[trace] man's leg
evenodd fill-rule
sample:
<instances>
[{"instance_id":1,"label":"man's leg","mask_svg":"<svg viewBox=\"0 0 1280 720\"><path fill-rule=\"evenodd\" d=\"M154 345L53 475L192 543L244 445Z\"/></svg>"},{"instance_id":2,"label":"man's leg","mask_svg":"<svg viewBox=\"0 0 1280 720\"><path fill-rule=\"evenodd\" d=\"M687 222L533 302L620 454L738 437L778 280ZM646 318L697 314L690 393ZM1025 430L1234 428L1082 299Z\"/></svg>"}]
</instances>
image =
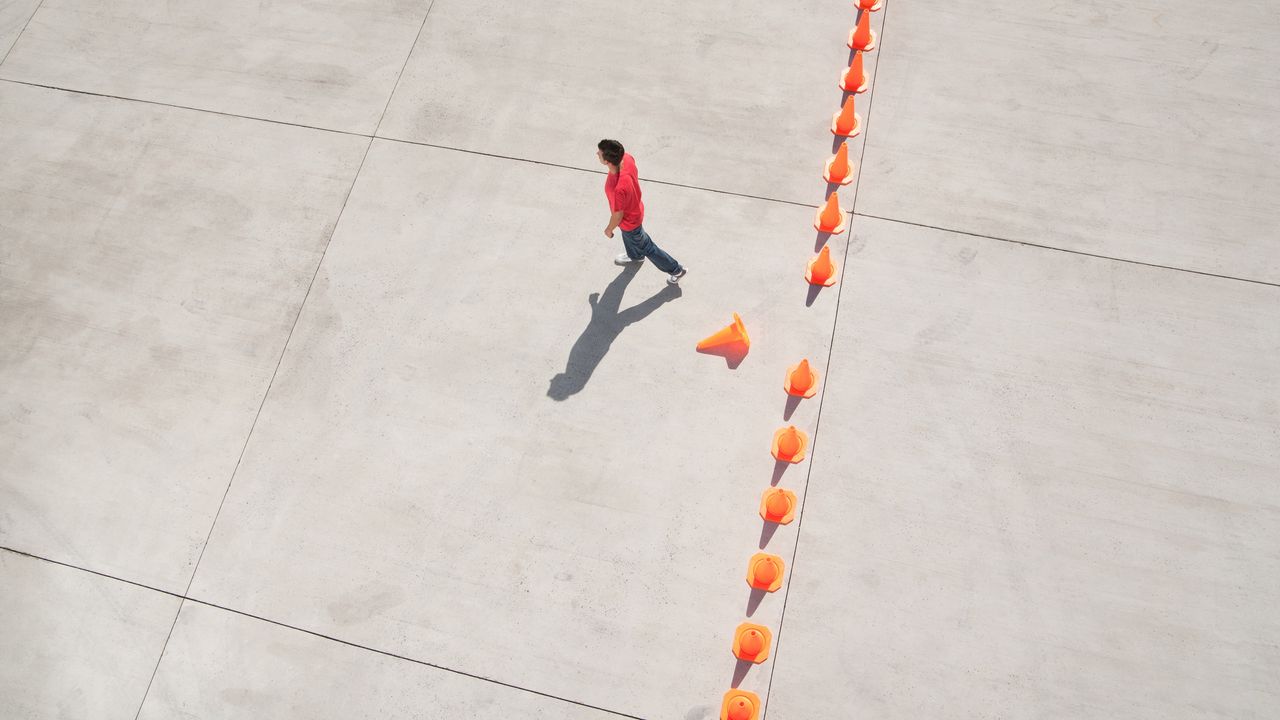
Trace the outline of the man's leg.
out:
<instances>
[{"instance_id":1,"label":"man's leg","mask_svg":"<svg viewBox=\"0 0 1280 720\"><path fill-rule=\"evenodd\" d=\"M622 241L624 248L624 254L615 258L615 263L620 265L630 263L641 262L645 259L646 255L643 249L643 242L639 228L632 231L623 230L619 227L622 237Z\"/></svg>"},{"instance_id":2,"label":"man's leg","mask_svg":"<svg viewBox=\"0 0 1280 720\"><path fill-rule=\"evenodd\" d=\"M639 248L645 256L651 259L656 267L663 272L673 275L678 273L682 267L676 260L656 245L646 231L641 227L636 227L635 232L639 234L641 243Z\"/></svg>"}]
</instances>

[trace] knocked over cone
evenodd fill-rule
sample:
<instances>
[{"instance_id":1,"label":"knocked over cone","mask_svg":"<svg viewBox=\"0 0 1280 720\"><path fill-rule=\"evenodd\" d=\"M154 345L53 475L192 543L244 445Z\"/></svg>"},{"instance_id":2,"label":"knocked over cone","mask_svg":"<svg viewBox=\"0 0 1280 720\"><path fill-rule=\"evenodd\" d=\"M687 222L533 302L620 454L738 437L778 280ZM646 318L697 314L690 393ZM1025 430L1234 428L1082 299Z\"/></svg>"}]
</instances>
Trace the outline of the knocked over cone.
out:
<instances>
[{"instance_id":1,"label":"knocked over cone","mask_svg":"<svg viewBox=\"0 0 1280 720\"><path fill-rule=\"evenodd\" d=\"M733 322L729 325L704 339L697 344L697 350L702 351L735 345L748 349L750 342L745 327L737 313L733 313Z\"/></svg>"}]
</instances>

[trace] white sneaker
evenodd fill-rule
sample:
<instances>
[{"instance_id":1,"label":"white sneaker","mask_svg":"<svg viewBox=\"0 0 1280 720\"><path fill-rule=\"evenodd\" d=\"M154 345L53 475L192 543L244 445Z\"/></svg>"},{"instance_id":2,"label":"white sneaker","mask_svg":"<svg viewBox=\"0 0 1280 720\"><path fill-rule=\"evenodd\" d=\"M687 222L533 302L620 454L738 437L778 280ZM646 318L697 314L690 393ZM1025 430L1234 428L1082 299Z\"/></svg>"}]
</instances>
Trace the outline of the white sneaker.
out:
<instances>
[{"instance_id":1,"label":"white sneaker","mask_svg":"<svg viewBox=\"0 0 1280 720\"><path fill-rule=\"evenodd\" d=\"M615 265L624 266L636 263L644 263L645 257L634 259L625 253L622 253L615 257L614 262Z\"/></svg>"},{"instance_id":2,"label":"white sneaker","mask_svg":"<svg viewBox=\"0 0 1280 720\"><path fill-rule=\"evenodd\" d=\"M674 285L678 284L679 280L683 278L687 273L687 268L683 267L678 271L670 275L667 281L669 284Z\"/></svg>"}]
</instances>

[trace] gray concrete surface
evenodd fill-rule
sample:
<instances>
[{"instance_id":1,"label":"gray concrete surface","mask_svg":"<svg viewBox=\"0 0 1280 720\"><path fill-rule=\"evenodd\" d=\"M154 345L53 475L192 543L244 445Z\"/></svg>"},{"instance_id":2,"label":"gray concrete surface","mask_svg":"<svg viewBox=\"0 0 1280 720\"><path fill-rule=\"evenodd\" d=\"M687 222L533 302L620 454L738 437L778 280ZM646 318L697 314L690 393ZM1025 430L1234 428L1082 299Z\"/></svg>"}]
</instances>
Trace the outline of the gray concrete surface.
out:
<instances>
[{"instance_id":1,"label":"gray concrete surface","mask_svg":"<svg viewBox=\"0 0 1280 720\"><path fill-rule=\"evenodd\" d=\"M654 267L623 271L610 262L621 245L602 236L601 176L378 140L363 168L278 374L191 591L194 597L445 666L641 717L682 717L726 689L735 669L729 640L751 597L743 574L762 532L755 508L775 469L768 445L786 406L781 372L804 353L825 360L835 296L825 293L806 311L802 266L787 263L795 249L777 240L812 221L808 208L655 185L648 188L649 232L698 278L679 296ZM693 353L696 341L727 323L735 309L759 338L735 372L719 357ZM775 594L760 602L756 620L775 624L782 600ZM732 237L750 264L726 264L722 237ZM769 551L790 555L792 533L785 529L773 536ZM812 401L797 410L791 421L810 429L817 406ZM763 691L767 667L750 673L745 684ZM589 381L575 394L565 368ZM785 475L789 485L804 477L799 468ZM790 285L791 297L769 290Z\"/></svg>"},{"instance_id":2,"label":"gray concrete surface","mask_svg":"<svg viewBox=\"0 0 1280 720\"><path fill-rule=\"evenodd\" d=\"M1280 292L1275 288L1074 255L861 218L841 301L835 346L771 693L769 718L821 718L836 707L853 717L1270 718L1280 706L1280 618L1275 611L1280 583Z\"/></svg>"},{"instance_id":3,"label":"gray concrete surface","mask_svg":"<svg viewBox=\"0 0 1280 720\"><path fill-rule=\"evenodd\" d=\"M597 170L593 149L565 127L591 127L594 135L623 138L625 145L636 150L642 177L706 188L817 205L823 164L831 152L830 117L842 95L837 83L849 53L845 45L852 20L848 3L805 0L782 3L692 3L675 0L611 4L606 11L597 4L540 0L515 4L498 0L437 0L388 110L380 136ZM876 55L867 55L866 72L874 73Z\"/></svg>"},{"instance_id":4,"label":"gray concrete surface","mask_svg":"<svg viewBox=\"0 0 1280 720\"><path fill-rule=\"evenodd\" d=\"M178 609L179 598L11 552L0 552L0 636L3 640L3 661L0 668L0 716L9 720L134 717Z\"/></svg>"},{"instance_id":5,"label":"gray concrete surface","mask_svg":"<svg viewBox=\"0 0 1280 720\"><path fill-rule=\"evenodd\" d=\"M177 718L207 718L257 720L264 718L306 718L310 720L449 720L471 717L552 720L601 720L618 716L404 660L379 654L190 601L184 604L159 670L139 716L140 720L173 720Z\"/></svg>"},{"instance_id":6,"label":"gray concrete surface","mask_svg":"<svg viewBox=\"0 0 1280 720\"><path fill-rule=\"evenodd\" d=\"M7 160L0 192L3 274L0 284L0 451L5 475L0 487L0 544L175 592L184 592L280 353L366 146L360 138L0 82L0 152Z\"/></svg>"},{"instance_id":7,"label":"gray concrete surface","mask_svg":"<svg viewBox=\"0 0 1280 720\"><path fill-rule=\"evenodd\" d=\"M147 0L44 0L1 70L0 78L370 135L374 131L431 1L427 0L329 0L325 2L151 2Z\"/></svg>"},{"instance_id":8,"label":"gray concrete surface","mask_svg":"<svg viewBox=\"0 0 1280 720\"><path fill-rule=\"evenodd\" d=\"M957 2L903 2L888 11L893 25L880 52L884 71L876 77L875 116L855 210L870 215L1143 262L1274 283L1280 282L1279 222L1272 198L1280 196L1280 81L1271 69L1280 66L1280 46L1271 41L1280 31L1280 16L1270 2L1203 3L1188 0L1105 3L1042 0L961 1Z\"/></svg>"},{"instance_id":9,"label":"gray concrete surface","mask_svg":"<svg viewBox=\"0 0 1280 720\"><path fill-rule=\"evenodd\" d=\"M859 100L868 144L861 182L841 193L858 210L842 283L809 299L801 274L816 245L811 223L853 15L848 4L650 3L604 11L595 3L434 2L43 2L1 4L0 133L0 623L0 708L17 717L379 717L716 717L722 692L736 682L767 697L769 718L874 717L1266 718L1280 695L1277 463L1280 447L1275 191L1274 13L1260 0L1223 5L886 2L871 91ZM691 268L678 298L653 268L615 269L593 142L615 134L637 153L654 237ZM783 369L807 354L832 388L792 417L816 439L809 461L778 474L766 448L785 411ZM748 615L775 630L774 656L761 667L739 667L729 653L732 629ZM752 598L743 579L746 559L763 544L795 570L778 594ZM692 347L739 311L754 345L739 367ZM806 503L794 524L763 535L757 498L773 479Z\"/></svg>"},{"instance_id":10,"label":"gray concrete surface","mask_svg":"<svg viewBox=\"0 0 1280 720\"><path fill-rule=\"evenodd\" d=\"M0 5L0 60L7 54L39 4L40 0L1 0Z\"/></svg>"}]
</instances>

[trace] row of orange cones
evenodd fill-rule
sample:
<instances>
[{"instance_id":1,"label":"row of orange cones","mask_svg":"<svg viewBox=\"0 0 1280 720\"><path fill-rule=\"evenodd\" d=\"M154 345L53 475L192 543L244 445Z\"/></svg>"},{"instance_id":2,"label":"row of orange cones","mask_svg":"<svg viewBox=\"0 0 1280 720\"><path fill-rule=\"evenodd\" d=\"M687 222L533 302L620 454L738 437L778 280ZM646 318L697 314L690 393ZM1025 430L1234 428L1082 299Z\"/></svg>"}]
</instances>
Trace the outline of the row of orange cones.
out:
<instances>
[{"instance_id":1,"label":"row of orange cones","mask_svg":"<svg viewBox=\"0 0 1280 720\"><path fill-rule=\"evenodd\" d=\"M869 81L863 69L863 53L875 49L876 36L870 27L870 13L880 9L883 0L855 0L860 14L856 27L851 31L848 44L854 53L849 66L842 74L840 88L850 95L833 118L831 132L840 137L855 137L861 130L861 119L856 112L854 97L868 89ZM744 621L735 630L732 649L737 659L760 664L768 657L773 635L768 627ZM782 557L758 552L749 560L746 580L753 589L774 592L781 587L785 566ZM771 487L764 491L758 512L765 523L790 524L796 512L797 498L791 490ZM720 720L758 720L762 705L758 694L734 688L723 695ZM776 460L797 463L804 459L808 443L808 437L792 424L775 432L771 451ZM790 396L812 398L816 393L819 377L806 359L788 369L783 388ZM847 214L839 205L838 192L832 191L816 215L814 225L819 232L835 235L847 230ZM855 173L849 163L847 142L842 141L836 153L826 164L823 176L829 184L845 186L852 182ZM733 323L699 343L699 351L734 343L748 349L750 341L740 317L735 312ZM836 270L828 246L824 245L820 253L809 262L805 278L811 285L834 286Z\"/></svg>"},{"instance_id":2,"label":"row of orange cones","mask_svg":"<svg viewBox=\"0 0 1280 720\"><path fill-rule=\"evenodd\" d=\"M849 138L857 136L861 131L861 118L856 111L855 96L869 89L869 79L863 67L863 53L875 49L877 37L870 27L870 12L879 9L882 3L860 0L858 4L863 11L856 27L851 31L848 45L854 52L849 65L841 75L840 89L849 94L840 111L832 117L831 132L838 137ZM834 190L828 194L825 204L816 213L814 227L820 232L835 235L843 233L847 228L847 212L839 206L838 192ZM831 185L847 186L856 176L848 157L848 144L842 141L834 156L827 161L822 177ZM805 277L811 285L831 286L835 284L836 267L830 256L829 248L824 246L819 254L810 261Z\"/></svg>"}]
</instances>

